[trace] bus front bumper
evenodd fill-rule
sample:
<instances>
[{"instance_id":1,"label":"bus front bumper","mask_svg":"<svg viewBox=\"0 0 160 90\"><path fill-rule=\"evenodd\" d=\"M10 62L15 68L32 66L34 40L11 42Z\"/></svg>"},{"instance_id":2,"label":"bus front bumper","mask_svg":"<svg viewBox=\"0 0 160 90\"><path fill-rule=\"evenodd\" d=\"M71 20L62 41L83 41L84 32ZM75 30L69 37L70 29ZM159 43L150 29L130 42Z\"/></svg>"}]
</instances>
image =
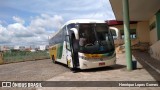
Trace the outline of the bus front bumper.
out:
<instances>
[{"instance_id":1,"label":"bus front bumper","mask_svg":"<svg viewBox=\"0 0 160 90\"><path fill-rule=\"evenodd\" d=\"M111 66L116 64L116 57L113 57L113 58L105 60L105 59L102 61L92 61L81 59L80 60L80 67L78 68L83 69L88 69L102 67Z\"/></svg>"}]
</instances>

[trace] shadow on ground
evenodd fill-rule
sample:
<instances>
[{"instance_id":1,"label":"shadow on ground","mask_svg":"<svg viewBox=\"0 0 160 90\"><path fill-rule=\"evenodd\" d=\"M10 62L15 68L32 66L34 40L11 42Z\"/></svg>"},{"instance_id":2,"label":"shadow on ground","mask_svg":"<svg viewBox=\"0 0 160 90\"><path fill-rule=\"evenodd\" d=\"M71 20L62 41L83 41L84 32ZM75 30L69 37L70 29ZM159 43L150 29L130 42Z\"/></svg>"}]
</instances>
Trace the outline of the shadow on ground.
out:
<instances>
[{"instance_id":1,"label":"shadow on ground","mask_svg":"<svg viewBox=\"0 0 160 90\"><path fill-rule=\"evenodd\" d=\"M102 71L115 70L125 68L126 66L118 64L115 64L117 65L103 67L90 69L82 70L77 70L80 72L95 72Z\"/></svg>"},{"instance_id":2,"label":"shadow on ground","mask_svg":"<svg viewBox=\"0 0 160 90\"><path fill-rule=\"evenodd\" d=\"M76 69L76 72L96 72L100 71L113 70L122 69L126 67L125 65L117 64L115 64L115 65L103 67L90 69L80 70L82 69ZM67 65L60 63L57 62L55 63L63 66L69 69Z\"/></svg>"}]
</instances>

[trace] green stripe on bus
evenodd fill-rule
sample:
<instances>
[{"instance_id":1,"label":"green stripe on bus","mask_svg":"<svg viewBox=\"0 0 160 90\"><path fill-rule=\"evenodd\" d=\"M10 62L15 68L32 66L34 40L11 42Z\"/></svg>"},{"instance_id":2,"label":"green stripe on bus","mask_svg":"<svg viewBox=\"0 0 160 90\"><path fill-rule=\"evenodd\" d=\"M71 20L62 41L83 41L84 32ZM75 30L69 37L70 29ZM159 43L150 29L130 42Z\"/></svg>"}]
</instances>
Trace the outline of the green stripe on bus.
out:
<instances>
[{"instance_id":1,"label":"green stripe on bus","mask_svg":"<svg viewBox=\"0 0 160 90\"><path fill-rule=\"evenodd\" d=\"M60 59L62 58L63 47L63 43L59 43L61 44L58 44L57 53L57 58Z\"/></svg>"}]
</instances>

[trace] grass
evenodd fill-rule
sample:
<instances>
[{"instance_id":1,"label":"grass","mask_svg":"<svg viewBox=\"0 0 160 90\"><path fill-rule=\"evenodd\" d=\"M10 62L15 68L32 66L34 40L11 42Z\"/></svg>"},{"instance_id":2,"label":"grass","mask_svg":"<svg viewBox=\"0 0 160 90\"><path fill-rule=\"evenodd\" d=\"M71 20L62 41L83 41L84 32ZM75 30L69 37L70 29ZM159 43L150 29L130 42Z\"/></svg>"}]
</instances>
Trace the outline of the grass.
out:
<instances>
[{"instance_id":1,"label":"grass","mask_svg":"<svg viewBox=\"0 0 160 90\"><path fill-rule=\"evenodd\" d=\"M4 63L18 62L22 61L35 60L41 59L45 59L49 58L49 53L46 52L48 51L38 51L34 52L26 51L15 51L11 50L11 51L4 52L3 55L3 59Z\"/></svg>"}]
</instances>

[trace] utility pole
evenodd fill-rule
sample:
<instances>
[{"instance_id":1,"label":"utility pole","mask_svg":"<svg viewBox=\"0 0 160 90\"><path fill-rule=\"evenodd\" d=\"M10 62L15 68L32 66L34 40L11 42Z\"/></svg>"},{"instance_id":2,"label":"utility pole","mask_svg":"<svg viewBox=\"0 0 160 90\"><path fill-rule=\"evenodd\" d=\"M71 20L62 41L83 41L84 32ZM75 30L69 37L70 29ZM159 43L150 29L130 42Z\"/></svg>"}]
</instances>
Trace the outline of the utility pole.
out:
<instances>
[{"instance_id":1,"label":"utility pole","mask_svg":"<svg viewBox=\"0 0 160 90\"><path fill-rule=\"evenodd\" d=\"M132 70L133 69L132 64L132 59L131 46L130 31L129 15L129 0L124 0L122 1L123 3L123 14L124 28L125 42L125 48L126 58L127 66L127 70Z\"/></svg>"}]
</instances>

